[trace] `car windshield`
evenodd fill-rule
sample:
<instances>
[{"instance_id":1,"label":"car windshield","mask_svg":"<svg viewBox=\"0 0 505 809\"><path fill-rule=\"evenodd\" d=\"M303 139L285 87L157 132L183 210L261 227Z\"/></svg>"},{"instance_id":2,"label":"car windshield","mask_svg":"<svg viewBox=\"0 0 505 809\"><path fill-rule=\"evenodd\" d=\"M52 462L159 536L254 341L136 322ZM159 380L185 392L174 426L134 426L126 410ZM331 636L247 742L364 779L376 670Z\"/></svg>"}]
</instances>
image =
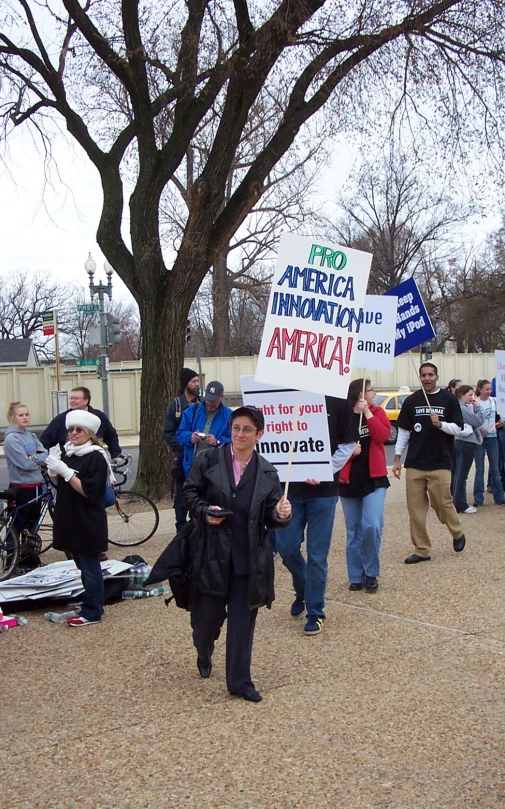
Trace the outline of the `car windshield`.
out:
<instances>
[{"instance_id":1,"label":"car windshield","mask_svg":"<svg viewBox=\"0 0 505 809\"><path fill-rule=\"evenodd\" d=\"M388 397L384 396L386 395L376 394L375 401L375 405L380 406L385 399Z\"/></svg>"}]
</instances>

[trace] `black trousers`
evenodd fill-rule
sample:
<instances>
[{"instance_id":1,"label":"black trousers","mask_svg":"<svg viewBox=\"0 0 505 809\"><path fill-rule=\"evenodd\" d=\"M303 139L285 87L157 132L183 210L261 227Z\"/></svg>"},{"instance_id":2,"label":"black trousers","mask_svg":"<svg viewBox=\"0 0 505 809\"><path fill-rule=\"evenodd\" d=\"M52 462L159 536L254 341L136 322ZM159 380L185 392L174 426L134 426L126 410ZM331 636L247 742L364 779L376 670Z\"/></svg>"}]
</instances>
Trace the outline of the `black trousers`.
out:
<instances>
[{"instance_id":1,"label":"black trousers","mask_svg":"<svg viewBox=\"0 0 505 809\"><path fill-rule=\"evenodd\" d=\"M228 691L239 694L246 689L253 687L250 670L255 623L258 609L249 609L248 600L249 576L237 576L230 570L228 593L226 598L204 594L198 594L196 602L191 614L191 624L193 631L193 640L200 662L206 665L210 662L215 643L219 636L222 625L227 616L226 659L226 679Z\"/></svg>"}]
</instances>

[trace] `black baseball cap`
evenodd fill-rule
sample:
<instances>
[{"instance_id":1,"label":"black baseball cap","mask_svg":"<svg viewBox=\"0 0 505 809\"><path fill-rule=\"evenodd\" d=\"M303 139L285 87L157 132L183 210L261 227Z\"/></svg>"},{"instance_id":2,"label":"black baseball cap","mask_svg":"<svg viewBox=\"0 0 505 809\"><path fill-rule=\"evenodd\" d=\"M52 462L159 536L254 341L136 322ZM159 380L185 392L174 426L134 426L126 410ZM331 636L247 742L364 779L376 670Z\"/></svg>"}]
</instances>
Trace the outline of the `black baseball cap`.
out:
<instances>
[{"instance_id":1,"label":"black baseball cap","mask_svg":"<svg viewBox=\"0 0 505 809\"><path fill-rule=\"evenodd\" d=\"M207 384L204 399L210 401L215 402L219 401L221 397L224 393L224 388L222 384L218 381L212 381Z\"/></svg>"}]
</instances>

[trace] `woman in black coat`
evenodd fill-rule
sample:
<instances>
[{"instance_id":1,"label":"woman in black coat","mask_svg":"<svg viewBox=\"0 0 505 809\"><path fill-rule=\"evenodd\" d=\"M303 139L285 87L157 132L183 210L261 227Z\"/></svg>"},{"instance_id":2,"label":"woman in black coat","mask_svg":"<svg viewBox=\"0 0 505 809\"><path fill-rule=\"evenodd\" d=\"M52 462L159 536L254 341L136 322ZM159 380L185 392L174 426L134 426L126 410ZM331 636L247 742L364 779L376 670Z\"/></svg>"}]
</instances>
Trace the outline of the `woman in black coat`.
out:
<instances>
[{"instance_id":1,"label":"woman in black coat","mask_svg":"<svg viewBox=\"0 0 505 809\"><path fill-rule=\"evenodd\" d=\"M53 544L55 549L71 553L76 565L80 569L84 591L84 598L80 615L67 621L70 626L77 627L101 622L103 612L104 588L100 560L100 554L107 550L108 541L107 522L104 500L106 482L111 472L106 452L94 435L100 426L99 417L85 410L70 410L66 417L68 440L64 447L63 461L59 447L52 448L47 459L47 467L52 481L57 487L53 534Z\"/></svg>"},{"instance_id":2,"label":"woman in black coat","mask_svg":"<svg viewBox=\"0 0 505 809\"><path fill-rule=\"evenodd\" d=\"M254 629L258 608L265 605L269 608L274 599L274 571L272 550L266 529L285 527L291 518L291 507L288 500L283 496L278 476L274 467L256 452L255 445L263 435L264 419L260 409L240 406L231 416L232 443L216 449L212 448L198 455L194 461L183 488L183 498L197 526L194 535L193 589L196 593L191 607L191 620L194 644L198 652L197 666L202 677L209 677L212 669L211 657L224 620L228 617L226 651L226 675L228 692L257 703L262 699L251 679L250 669ZM225 517L218 517L220 509L229 512Z\"/></svg>"}]
</instances>

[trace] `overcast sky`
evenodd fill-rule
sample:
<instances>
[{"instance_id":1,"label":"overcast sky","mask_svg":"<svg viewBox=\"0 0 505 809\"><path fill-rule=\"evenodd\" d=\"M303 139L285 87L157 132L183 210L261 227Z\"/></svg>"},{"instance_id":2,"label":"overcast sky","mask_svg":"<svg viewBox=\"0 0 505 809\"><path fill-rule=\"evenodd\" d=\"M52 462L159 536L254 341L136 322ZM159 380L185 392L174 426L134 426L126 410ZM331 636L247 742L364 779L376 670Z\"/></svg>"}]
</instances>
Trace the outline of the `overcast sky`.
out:
<instances>
[{"instance_id":1,"label":"overcast sky","mask_svg":"<svg viewBox=\"0 0 505 809\"><path fill-rule=\"evenodd\" d=\"M14 274L21 270L48 272L62 282L74 280L86 287L88 279L84 269L84 264L90 251L97 264L95 282L106 279L103 270L104 258L95 241L102 196L98 173L77 145L61 142L55 143L54 152L58 157L58 169L52 167L50 173L52 184L45 177L41 155L37 151L27 128L21 127L9 142L9 151L4 156L5 163L0 166L0 210L2 259L1 274ZM357 154L351 147L341 146L335 150L331 167L323 170L320 186L323 199L330 204L334 201L350 171ZM480 239L498 224L497 213L491 213L485 220L473 222L466 230L469 241ZM131 299L127 289L116 273L113 278L114 298L127 302Z\"/></svg>"}]
</instances>

